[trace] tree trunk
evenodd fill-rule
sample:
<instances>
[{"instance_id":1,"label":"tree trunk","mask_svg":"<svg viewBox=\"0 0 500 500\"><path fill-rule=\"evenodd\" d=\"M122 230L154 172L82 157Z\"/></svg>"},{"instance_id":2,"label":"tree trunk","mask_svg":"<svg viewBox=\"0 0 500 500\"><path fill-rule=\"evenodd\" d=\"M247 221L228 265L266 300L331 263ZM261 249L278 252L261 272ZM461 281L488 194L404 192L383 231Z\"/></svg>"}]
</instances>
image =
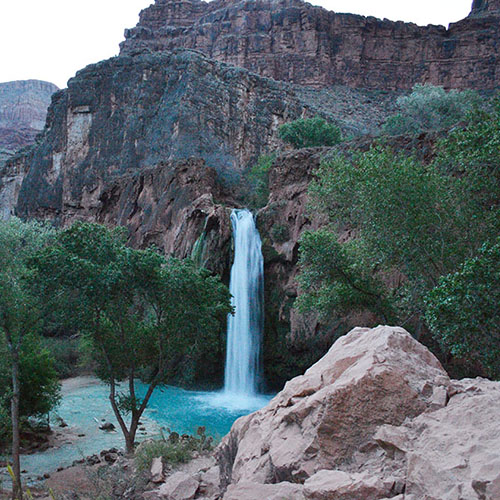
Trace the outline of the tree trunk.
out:
<instances>
[{"instance_id":1,"label":"tree trunk","mask_svg":"<svg viewBox=\"0 0 500 500\"><path fill-rule=\"evenodd\" d=\"M19 369L19 355L18 350L14 348L12 351L12 382L13 392L11 402L12 436L12 454L13 470L14 476L13 481L12 496L13 500L22 500L23 497L21 481L20 452L20 438L19 415L20 392Z\"/></svg>"},{"instance_id":2,"label":"tree trunk","mask_svg":"<svg viewBox=\"0 0 500 500\"><path fill-rule=\"evenodd\" d=\"M139 409L133 410L131 413L131 420L130 429L128 429L116 402L116 382L113 377L111 377L110 386L110 392L109 399L116 418L124 435L126 447L126 453L129 455L133 454L135 446L135 437L140 419L145 410L157 383L156 379L151 383ZM135 391L133 383L134 381L133 376L129 386L129 392L135 403Z\"/></svg>"},{"instance_id":3,"label":"tree trunk","mask_svg":"<svg viewBox=\"0 0 500 500\"><path fill-rule=\"evenodd\" d=\"M133 412L129 432L128 440L126 440L127 454L133 454L135 446L135 439L138 426L138 424L140 417L136 412Z\"/></svg>"}]
</instances>

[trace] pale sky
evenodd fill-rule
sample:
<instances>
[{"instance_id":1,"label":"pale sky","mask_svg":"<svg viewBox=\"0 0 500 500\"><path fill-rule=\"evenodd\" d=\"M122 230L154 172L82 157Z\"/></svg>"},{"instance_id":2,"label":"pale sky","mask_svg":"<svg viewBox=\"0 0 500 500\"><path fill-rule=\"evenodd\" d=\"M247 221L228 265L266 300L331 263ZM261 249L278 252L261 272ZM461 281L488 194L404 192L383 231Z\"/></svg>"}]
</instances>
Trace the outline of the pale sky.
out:
<instances>
[{"instance_id":1,"label":"pale sky","mask_svg":"<svg viewBox=\"0 0 500 500\"><path fill-rule=\"evenodd\" d=\"M24 79L37 79L49 81L64 88L68 79L86 65L117 55L124 30L137 25L139 11L150 5L154 0L0 0L0 82ZM411 22L421 25L432 24L448 25L466 17L470 11L472 0L346 0L313 0L309 2L337 12L346 12Z\"/></svg>"}]
</instances>

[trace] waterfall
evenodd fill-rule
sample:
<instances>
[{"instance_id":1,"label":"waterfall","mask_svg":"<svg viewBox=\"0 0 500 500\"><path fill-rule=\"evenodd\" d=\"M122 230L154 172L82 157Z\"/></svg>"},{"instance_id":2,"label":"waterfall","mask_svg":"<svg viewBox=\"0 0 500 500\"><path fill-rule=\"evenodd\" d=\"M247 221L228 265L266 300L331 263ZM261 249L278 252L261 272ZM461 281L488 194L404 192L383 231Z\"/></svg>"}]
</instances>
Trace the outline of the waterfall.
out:
<instances>
[{"instance_id":1,"label":"waterfall","mask_svg":"<svg viewBox=\"0 0 500 500\"><path fill-rule=\"evenodd\" d=\"M252 213L247 210L238 210L234 209L231 215L234 243L234 262L231 270L230 285L230 291L232 295L232 304L235 309L235 314L228 317L227 345L225 375L225 393L230 394L237 394L243 396L252 396L256 394L260 377L260 354L263 325L263 258L261 248L261 240Z\"/></svg>"}]
</instances>

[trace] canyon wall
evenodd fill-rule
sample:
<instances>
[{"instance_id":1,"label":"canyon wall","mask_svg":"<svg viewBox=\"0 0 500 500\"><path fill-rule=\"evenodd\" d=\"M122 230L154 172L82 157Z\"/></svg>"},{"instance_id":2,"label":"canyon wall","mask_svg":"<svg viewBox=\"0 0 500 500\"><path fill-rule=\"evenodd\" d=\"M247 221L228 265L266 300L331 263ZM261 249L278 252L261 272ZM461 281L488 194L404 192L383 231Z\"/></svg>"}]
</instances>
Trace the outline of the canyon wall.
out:
<instances>
[{"instance_id":1,"label":"canyon wall","mask_svg":"<svg viewBox=\"0 0 500 500\"><path fill-rule=\"evenodd\" d=\"M286 85L259 77L245 70L221 64L194 52L182 50L174 53L115 58L86 68L69 81L68 89L55 95L48 115L47 128L41 141L23 160L27 174L20 192L16 210L22 217L54 218L64 225L77 218L95 218L100 208L100 198L110 184L125 175L135 174L163 163L191 157L201 159L209 167L216 169L220 178L230 185L246 165L257 158L264 148L276 147L275 131L279 123L300 117L306 108Z\"/></svg>"},{"instance_id":2,"label":"canyon wall","mask_svg":"<svg viewBox=\"0 0 500 500\"><path fill-rule=\"evenodd\" d=\"M8 166L4 165L14 154L18 150L34 143L36 137L43 129L45 124L47 109L51 101L51 95L59 89L49 82L34 80L0 83L0 221L9 217L14 213L18 195L26 170L23 162L14 161Z\"/></svg>"},{"instance_id":3,"label":"canyon wall","mask_svg":"<svg viewBox=\"0 0 500 500\"><path fill-rule=\"evenodd\" d=\"M269 174L270 202L258 212L258 225L262 235L266 277L266 328L264 354L267 380L275 387L314 362L338 336L354 325L371 321L365 316L334 317L329 325L320 324L317 318L298 316L291 307L298 292L295 280L300 236L304 230L319 227L324 221L307 213L307 188L314 171L325 154L335 154L344 148L367 149L384 120L395 111L396 97L417 82L433 82L449 87L491 89L499 85L498 56L499 0L475 1L470 17L446 29L435 26L424 27L330 12L297 0L243 1L158 0L142 12L139 25L126 33L120 56L82 69L68 84L68 88L53 95L45 129L36 144L0 166L0 218L15 214L25 218L49 219L63 226L80 219L128 227L130 244L140 248L152 244L181 258L190 256L228 281L231 253L230 209L245 204L243 193L249 190L242 176L260 155L281 150ZM337 148L291 151L278 139L278 125L300 117L318 115L338 123L346 136L355 138ZM421 155L432 154L432 142L424 137L416 144L405 138L398 147L418 147Z\"/></svg>"},{"instance_id":4,"label":"canyon wall","mask_svg":"<svg viewBox=\"0 0 500 500\"><path fill-rule=\"evenodd\" d=\"M12 152L20 148L33 143L36 135L44 128L47 109L50 103L51 95L58 90L56 86L48 82L33 80L0 83L0 150Z\"/></svg>"},{"instance_id":5,"label":"canyon wall","mask_svg":"<svg viewBox=\"0 0 500 500\"><path fill-rule=\"evenodd\" d=\"M414 24L332 12L299 0L217 0L210 2L199 0L156 0L154 4L141 12L139 24L125 32L126 39L121 45L121 54L133 54L145 50L158 51L184 47L199 50L209 57L246 68L261 75L302 85L320 87L338 84L370 89L409 89L416 83L430 83L448 88L494 89L500 85L499 37L500 5L499 0L475 0L470 17L446 27L439 26L420 27Z\"/></svg>"},{"instance_id":6,"label":"canyon wall","mask_svg":"<svg viewBox=\"0 0 500 500\"><path fill-rule=\"evenodd\" d=\"M377 127L394 108L394 99L391 94L339 89L317 94L303 88L261 77L246 70L209 59L197 52L182 49L172 52L119 57L85 68L69 81L67 89L54 95L47 119L47 127L38 144L25 154L6 164L0 183L0 194L6 191L6 179L25 174L18 198L11 196L9 207L4 203L3 210L25 217L49 218L65 225L76 219L96 218L102 208L102 196L111 184L119 183L122 176L134 175L162 164L192 158L200 159L206 167L214 168L221 183L235 187L243 171L262 154L282 147L276 133L280 124L304 116L320 115L339 122L346 133L362 133Z\"/></svg>"}]
</instances>

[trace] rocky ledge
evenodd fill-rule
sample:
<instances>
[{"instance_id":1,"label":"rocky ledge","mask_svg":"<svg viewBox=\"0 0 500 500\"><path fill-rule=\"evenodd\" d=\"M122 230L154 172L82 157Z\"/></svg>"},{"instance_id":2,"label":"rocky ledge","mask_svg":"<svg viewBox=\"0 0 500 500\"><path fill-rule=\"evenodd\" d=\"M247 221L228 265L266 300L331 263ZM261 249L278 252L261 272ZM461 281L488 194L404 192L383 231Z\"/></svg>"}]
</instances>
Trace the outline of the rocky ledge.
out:
<instances>
[{"instance_id":1,"label":"rocky ledge","mask_svg":"<svg viewBox=\"0 0 500 500\"><path fill-rule=\"evenodd\" d=\"M440 26L418 26L414 24L333 12L300 0L218 0L207 2L200 0L156 0L154 4L141 12L139 24L125 33L126 40L121 44L121 54L133 54L144 50L159 51L183 47L199 50L209 57L243 67L265 76L302 85L321 87L336 84L375 89L409 89L416 83L431 83L451 88L493 89L500 84L498 41L499 29L500 0L475 0L470 17L446 27Z\"/></svg>"},{"instance_id":2,"label":"rocky ledge","mask_svg":"<svg viewBox=\"0 0 500 500\"><path fill-rule=\"evenodd\" d=\"M145 499L189 500L196 499L253 500L262 498L268 500L377 500L393 498L399 500L492 500L500 498L500 384L483 379L451 380L433 355L402 328L380 326L374 329L356 328L336 342L325 356L304 374L288 382L283 390L264 409L238 420L218 447L211 463L203 462L198 470L193 466L168 478L159 489L144 494Z\"/></svg>"}]
</instances>

